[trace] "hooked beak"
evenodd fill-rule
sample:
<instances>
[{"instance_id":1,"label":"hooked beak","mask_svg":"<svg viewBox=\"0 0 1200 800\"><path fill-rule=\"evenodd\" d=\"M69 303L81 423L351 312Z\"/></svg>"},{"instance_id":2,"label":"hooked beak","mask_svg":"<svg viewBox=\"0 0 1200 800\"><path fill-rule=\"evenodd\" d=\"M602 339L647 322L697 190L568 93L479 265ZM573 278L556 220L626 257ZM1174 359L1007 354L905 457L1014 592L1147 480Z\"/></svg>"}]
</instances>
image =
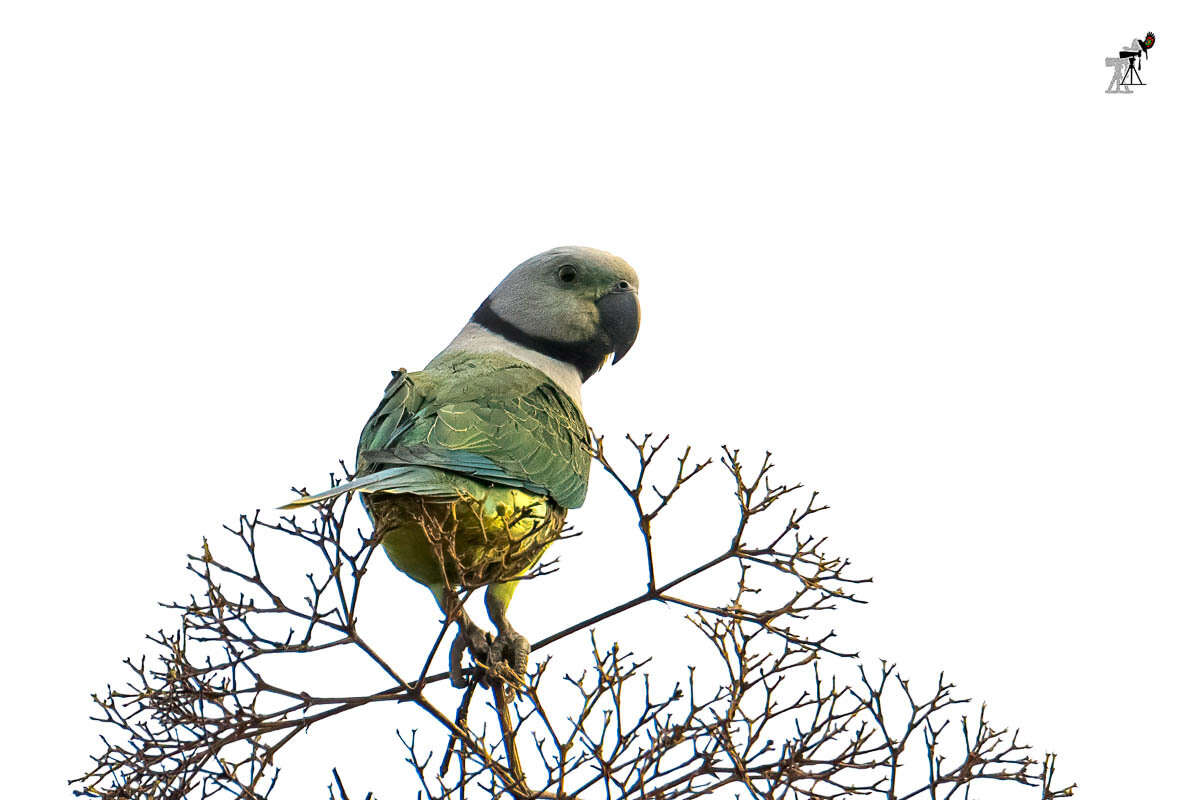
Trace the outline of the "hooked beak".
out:
<instances>
[{"instance_id":1,"label":"hooked beak","mask_svg":"<svg viewBox=\"0 0 1200 800\"><path fill-rule=\"evenodd\" d=\"M599 327L608 338L613 354L613 364L617 363L629 351L637 337L640 325L640 307L635 289L627 283L623 282L596 301L600 316Z\"/></svg>"}]
</instances>

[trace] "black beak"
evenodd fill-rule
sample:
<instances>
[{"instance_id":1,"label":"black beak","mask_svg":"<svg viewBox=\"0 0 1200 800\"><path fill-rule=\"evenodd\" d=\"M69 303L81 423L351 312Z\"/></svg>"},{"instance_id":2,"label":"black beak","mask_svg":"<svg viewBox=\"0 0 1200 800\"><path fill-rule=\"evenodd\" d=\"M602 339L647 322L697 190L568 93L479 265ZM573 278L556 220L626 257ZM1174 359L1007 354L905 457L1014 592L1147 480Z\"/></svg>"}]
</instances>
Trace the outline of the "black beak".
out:
<instances>
[{"instance_id":1,"label":"black beak","mask_svg":"<svg viewBox=\"0 0 1200 800\"><path fill-rule=\"evenodd\" d=\"M636 339L640 325L640 307L635 288L623 281L596 302L600 315L600 328L608 338L613 352L613 364L617 363L630 350Z\"/></svg>"}]
</instances>

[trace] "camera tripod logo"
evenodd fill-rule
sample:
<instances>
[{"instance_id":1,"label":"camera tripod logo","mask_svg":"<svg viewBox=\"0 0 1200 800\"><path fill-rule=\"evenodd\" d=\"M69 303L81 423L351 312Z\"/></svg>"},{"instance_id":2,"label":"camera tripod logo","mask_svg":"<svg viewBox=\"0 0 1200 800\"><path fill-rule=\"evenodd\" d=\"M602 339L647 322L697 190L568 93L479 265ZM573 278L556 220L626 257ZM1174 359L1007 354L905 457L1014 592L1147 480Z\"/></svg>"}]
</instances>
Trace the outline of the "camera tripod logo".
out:
<instances>
[{"instance_id":1,"label":"camera tripod logo","mask_svg":"<svg viewBox=\"0 0 1200 800\"><path fill-rule=\"evenodd\" d=\"M1145 85L1140 73L1141 60L1144 55L1148 60L1148 52L1155 42L1155 35L1149 31L1143 39L1134 39L1128 49L1120 50L1117 57L1106 58L1105 62L1106 66L1113 67L1113 75L1106 92L1112 94L1124 94L1132 92L1132 87Z\"/></svg>"}]
</instances>

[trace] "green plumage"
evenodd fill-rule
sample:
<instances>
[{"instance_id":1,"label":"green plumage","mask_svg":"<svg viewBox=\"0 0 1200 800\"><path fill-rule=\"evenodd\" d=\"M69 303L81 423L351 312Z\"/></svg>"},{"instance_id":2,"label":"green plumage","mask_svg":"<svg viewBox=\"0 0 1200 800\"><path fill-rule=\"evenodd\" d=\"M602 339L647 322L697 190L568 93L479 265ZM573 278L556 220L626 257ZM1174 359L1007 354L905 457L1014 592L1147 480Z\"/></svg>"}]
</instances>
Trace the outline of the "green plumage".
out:
<instances>
[{"instance_id":1,"label":"green plumage","mask_svg":"<svg viewBox=\"0 0 1200 800\"><path fill-rule=\"evenodd\" d=\"M397 372L359 438L357 470L360 478L398 468L395 479L412 481L414 465L429 467L474 480L467 482L428 472L427 492L406 483L406 491L442 496L460 489L472 489L480 481L548 496L563 508L578 508L586 496L590 458L587 451L588 430L581 412L572 400L542 372L513 357L498 353L483 354L458 352L438 357L419 373ZM388 482L375 483L371 491L388 491Z\"/></svg>"}]
</instances>

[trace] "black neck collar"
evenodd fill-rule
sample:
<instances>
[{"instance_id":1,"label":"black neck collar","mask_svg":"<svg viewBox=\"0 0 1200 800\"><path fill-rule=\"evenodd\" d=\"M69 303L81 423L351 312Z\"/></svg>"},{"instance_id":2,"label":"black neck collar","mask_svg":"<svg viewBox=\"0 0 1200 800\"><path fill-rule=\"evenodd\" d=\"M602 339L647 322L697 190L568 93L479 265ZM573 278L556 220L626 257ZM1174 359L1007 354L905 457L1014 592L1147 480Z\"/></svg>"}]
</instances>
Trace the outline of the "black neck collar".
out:
<instances>
[{"instance_id":1,"label":"black neck collar","mask_svg":"<svg viewBox=\"0 0 1200 800\"><path fill-rule=\"evenodd\" d=\"M511 342L577 368L584 382L599 370L608 354L608 350L603 342L596 338L575 342L562 342L530 334L499 316L491 306L490 299L484 301L473 315L471 321Z\"/></svg>"}]
</instances>

